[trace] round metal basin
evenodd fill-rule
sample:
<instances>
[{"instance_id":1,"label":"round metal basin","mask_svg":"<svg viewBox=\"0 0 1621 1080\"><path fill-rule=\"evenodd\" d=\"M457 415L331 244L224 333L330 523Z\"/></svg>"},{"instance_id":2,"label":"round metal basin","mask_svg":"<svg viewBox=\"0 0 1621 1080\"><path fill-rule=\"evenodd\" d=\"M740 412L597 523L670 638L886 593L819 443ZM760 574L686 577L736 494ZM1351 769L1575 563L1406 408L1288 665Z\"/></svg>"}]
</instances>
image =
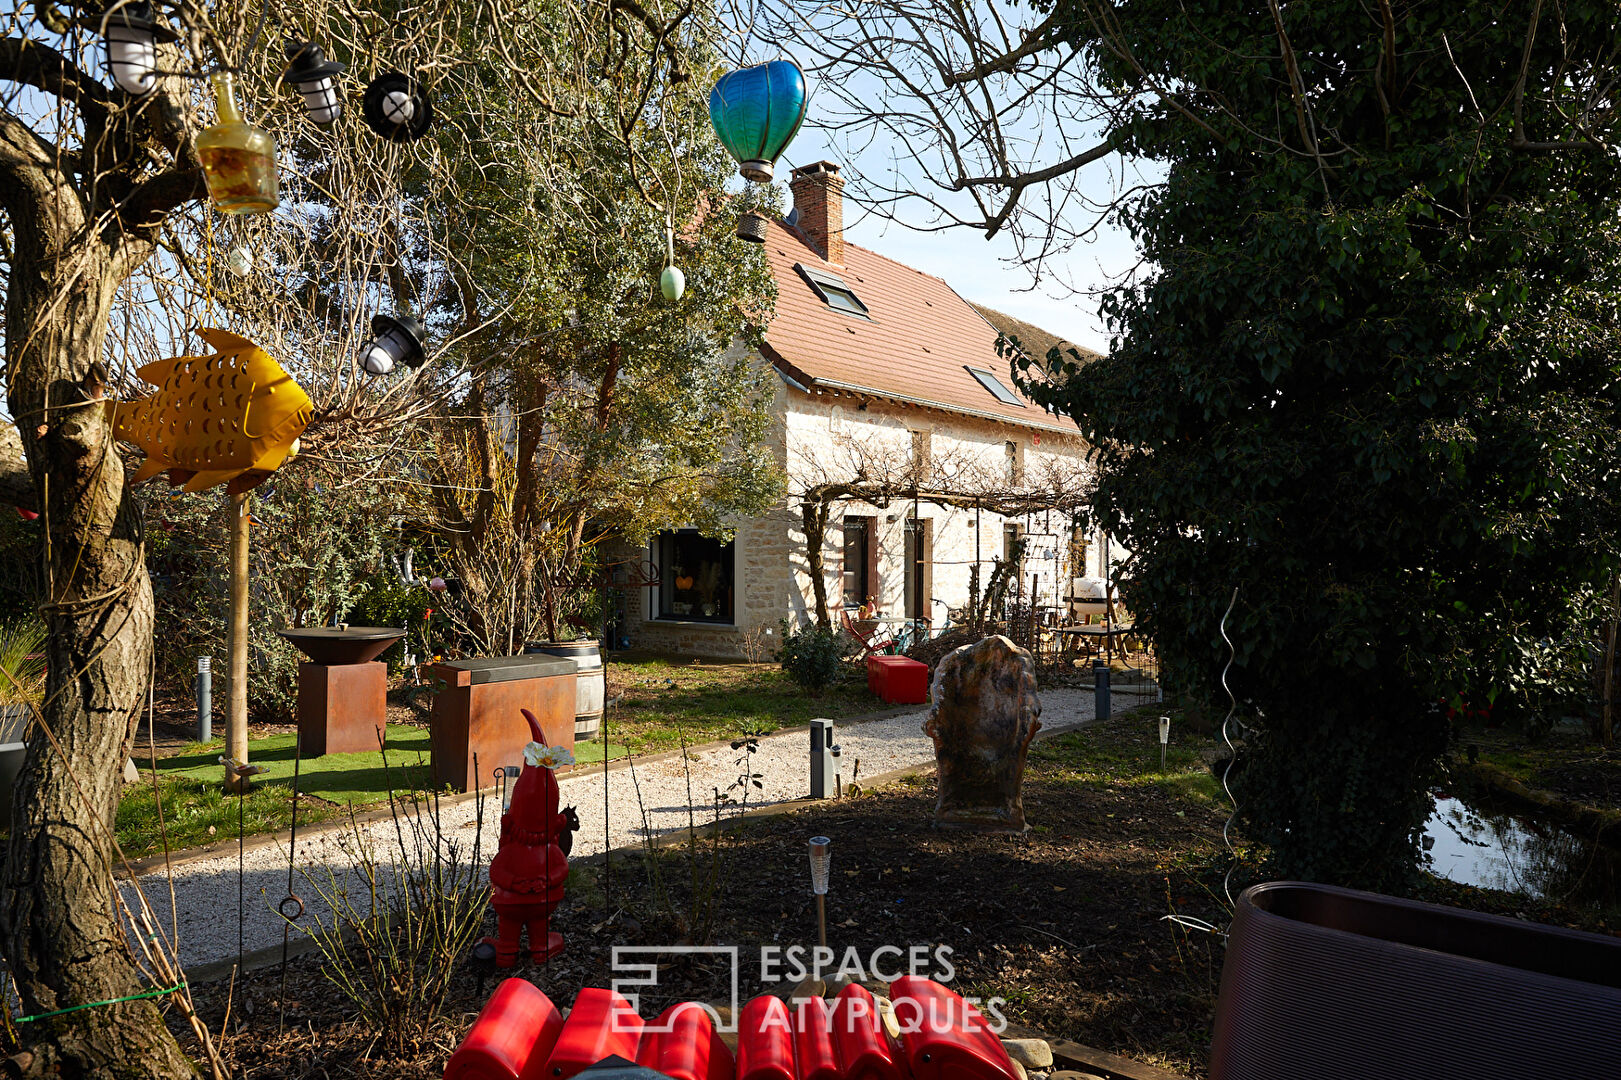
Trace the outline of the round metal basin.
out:
<instances>
[{"instance_id":1,"label":"round metal basin","mask_svg":"<svg viewBox=\"0 0 1621 1080\"><path fill-rule=\"evenodd\" d=\"M406 634L403 629L376 627L350 627L345 628L329 627L283 630L277 632L307 656L313 664L332 666L364 663L373 660Z\"/></svg>"}]
</instances>

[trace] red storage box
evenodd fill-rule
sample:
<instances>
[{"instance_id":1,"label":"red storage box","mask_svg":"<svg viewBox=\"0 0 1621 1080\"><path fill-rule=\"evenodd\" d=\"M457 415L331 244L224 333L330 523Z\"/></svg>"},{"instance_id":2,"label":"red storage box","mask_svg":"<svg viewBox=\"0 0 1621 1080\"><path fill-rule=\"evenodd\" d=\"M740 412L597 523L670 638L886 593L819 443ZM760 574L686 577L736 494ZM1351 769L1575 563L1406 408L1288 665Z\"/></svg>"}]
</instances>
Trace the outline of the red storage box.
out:
<instances>
[{"instance_id":1,"label":"red storage box","mask_svg":"<svg viewBox=\"0 0 1621 1080\"><path fill-rule=\"evenodd\" d=\"M899 656L874 656L868 658L869 688L888 704L925 704L928 699L928 666L922 662Z\"/></svg>"}]
</instances>

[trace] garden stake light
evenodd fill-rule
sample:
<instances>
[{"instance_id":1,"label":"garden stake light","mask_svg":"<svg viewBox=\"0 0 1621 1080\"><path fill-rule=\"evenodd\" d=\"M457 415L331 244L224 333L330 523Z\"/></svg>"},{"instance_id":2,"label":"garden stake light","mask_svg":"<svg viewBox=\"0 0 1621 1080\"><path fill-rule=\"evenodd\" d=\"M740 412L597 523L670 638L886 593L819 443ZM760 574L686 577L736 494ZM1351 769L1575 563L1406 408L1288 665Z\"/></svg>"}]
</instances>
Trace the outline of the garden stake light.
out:
<instances>
[{"instance_id":1,"label":"garden stake light","mask_svg":"<svg viewBox=\"0 0 1621 1080\"><path fill-rule=\"evenodd\" d=\"M197 661L197 670L196 679L197 741L203 743L211 742L211 656L200 656Z\"/></svg>"},{"instance_id":2,"label":"garden stake light","mask_svg":"<svg viewBox=\"0 0 1621 1080\"><path fill-rule=\"evenodd\" d=\"M101 32L105 38L109 68L115 84L131 96L144 97L156 88L156 45L161 42L167 44L179 40L176 33L155 21L152 6L142 0L135 0L117 7L103 15L87 15L80 20L80 25Z\"/></svg>"},{"instance_id":3,"label":"garden stake light","mask_svg":"<svg viewBox=\"0 0 1621 1080\"><path fill-rule=\"evenodd\" d=\"M809 854L813 892L816 897L818 924L819 945L825 949L827 945L825 899L828 890L831 858L830 839L824 836L816 836L809 839Z\"/></svg>"},{"instance_id":4,"label":"garden stake light","mask_svg":"<svg viewBox=\"0 0 1621 1080\"><path fill-rule=\"evenodd\" d=\"M1159 739L1162 753L1161 772L1165 772L1166 764L1166 753L1168 742L1170 726L1170 716L1162 716L1159 720Z\"/></svg>"},{"instance_id":5,"label":"garden stake light","mask_svg":"<svg viewBox=\"0 0 1621 1080\"><path fill-rule=\"evenodd\" d=\"M422 341L426 330L421 321L411 315L391 316L380 313L371 319L372 338L361 347L360 364L369 373L375 375L388 375L399 364L418 369L426 361Z\"/></svg>"},{"instance_id":6,"label":"garden stake light","mask_svg":"<svg viewBox=\"0 0 1621 1080\"><path fill-rule=\"evenodd\" d=\"M280 81L293 85L300 95L307 114L314 123L321 125L329 124L341 114L342 100L336 86L336 77L346 70L346 65L326 58L320 46L311 42L294 39L287 43L285 51L290 62Z\"/></svg>"}]
</instances>

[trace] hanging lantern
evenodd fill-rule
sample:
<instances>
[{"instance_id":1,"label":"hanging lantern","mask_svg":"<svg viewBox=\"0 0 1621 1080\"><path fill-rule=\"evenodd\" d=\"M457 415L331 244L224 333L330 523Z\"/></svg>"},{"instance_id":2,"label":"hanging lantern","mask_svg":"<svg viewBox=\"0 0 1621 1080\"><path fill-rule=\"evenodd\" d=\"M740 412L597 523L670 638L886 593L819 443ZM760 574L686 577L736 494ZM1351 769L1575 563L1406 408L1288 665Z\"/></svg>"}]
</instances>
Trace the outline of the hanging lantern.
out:
<instances>
[{"instance_id":1,"label":"hanging lantern","mask_svg":"<svg viewBox=\"0 0 1621 1080\"><path fill-rule=\"evenodd\" d=\"M711 93L709 107L711 122L722 144L740 164L740 174L751 182L770 183L774 162L797 133L805 117L808 104L806 77L792 61L778 60L732 72L720 78Z\"/></svg>"},{"instance_id":2,"label":"hanging lantern","mask_svg":"<svg viewBox=\"0 0 1621 1080\"><path fill-rule=\"evenodd\" d=\"M268 131L244 121L235 99L233 76L226 72L216 72L210 77L214 86L218 118L216 124L196 135L195 146L202 165L210 198L215 208L226 214L264 213L274 209L279 202L274 140Z\"/></svg>"},{"instance_id":3,"label":"hanging lantern","mask_svg":"<svg viewBox=\"0 0 1621 1080\"><path fill-rule=\"evenodd\" d=\"M425 134L432 119L432 106L426 90L417 80L398 72L389 72L375 78L366 88L362 103L365 122L379 137L398 142L412 141Z\"/></svg>"},{"instance_id":4,"label":"hanging lantern","mask_svg":"<svg viewBox=\"0 0 1621 1080\"><path fill-rule=\"evenodd\" d=\"M178 35L155 20L152 6L144 0L133 0L101 15L84 15L79 24L105 34L109 67L115 84L131 96L143 97L151 93L156 87L156 44L178 41Z\"/></svg>"},{"instance_id":5,"label":"hanging lantern","mask_svg":"<svg viewBox=\"0 0 1621 1080\"><path fill-rule=\"evenodd\" d=\"M422 343L426 327L412 315L393 316L378 314L371 321L372 339L362 346L360 357L361 366L369 373L375 375L388 375L399 363L415 369L421 367L426 358Z\"/></svg>"},{"instance_id":6,"label":"hanging lantern","mask_svg":"<svg viewBox=\"0 0 1621 1080\"><path fill-rule=\"evenodd\" d=\"M245 279L250 275L254 267L254 260L251 250L245 245L238 245L228 253L225 263L227 270L236 277Z\"/></svg>"},{"instance_id":7,"label":"hanging lantern","mask_svg":"<svg viewBox=\"0 0 1621 1080\"><path fill-rule=\"evenodd\" d=\"M336 77L346 70L346 65L326 59L322 50L317 44L295 40L288 42L284 50L291 63L281 76L281 82L292 83L300 94L307 113L313 122L325 125L336 119L341 112L342 102L336 84Z\"/></svg>"},{"instance_id":8,"label":"hanging lantern","mask_svg":"<svg viewBox=\"0 0 1621 1080\"><path fill-rule=\"evenodd\" d=\"M685 290L685 275L675 264L673 246L673 228L667 222L666 239L667 243L667 263L660 276L660 290L665 299L672 302L680 300Z\"/></svg>"},{"instance_id":9,"label":"hanging lantern","mask_svg":"<svg viewBox=\"0 0 1621 1080\"><path fill-rule=\"evenodd\" d=\"M660 286L661 292L665 299L673 302L680 300L684 293L685 283L684 273L677 267L672 265L665 267L660 278Z\"/></svg>"}]
</instances>

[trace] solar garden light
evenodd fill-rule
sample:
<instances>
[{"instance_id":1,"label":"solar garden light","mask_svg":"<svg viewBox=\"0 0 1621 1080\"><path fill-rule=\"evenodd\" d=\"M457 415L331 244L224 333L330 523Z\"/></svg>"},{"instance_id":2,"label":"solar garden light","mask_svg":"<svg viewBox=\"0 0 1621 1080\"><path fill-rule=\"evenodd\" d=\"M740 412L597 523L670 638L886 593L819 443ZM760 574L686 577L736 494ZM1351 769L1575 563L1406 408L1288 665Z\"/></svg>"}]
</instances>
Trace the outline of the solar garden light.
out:
<instances>
[{"instance_id":1,"label":"solar garden light","mask_svg":"<svg viewBox=\"0 0 1621 1080\"><path fill-rule=\"evenodd\" d=\"M197 740L202 743L211 742L211 656L199 656L197 662L195 691L197 724Z\"/></svg>"},{"instance_id":2,"label":"solar garden light","mask_svg":"<svg viewBox=\"0 0 1621 1080\"><path fill-rule=\"evenodd\" d=\"M322 125L330 123L341 114L342 101L336 85L336 77L346 70L346 65L327 59L319 45L293 38L284 48L290 63L282 75L280 81L292 84L301 96L305 110L313 122Z\"/></svg>"},{"instance_id":3,"label":"solar garden light","mask_svg":"<svg viewBox=\"0 0 1621 1080\"><path fill-rule=\"evenodd\" d=\"M103 15L89 14L80 19L80 24L104 34L109 66L115 84L131 96L144 97L152 92L156 85L156 44L160 42L167 44L178 40L178 35L155 20L152 6L144 0L133 0L114 8Z\"/></svg>"},{"instance_id":4,"label":"solar garden light","mask_svg":"<svg viewBox=\"0 0 1621 1080\"><path fill-rule=\"evenodd\" d=\"M1164 772L1166 767L1166 756L1170 727L1170 716L1161 716L1159 720L1159 737L1162 753L1162 760L1161 771Z\"/></svg>"},{"instance_id":5,"label":"solar garden light","mask_svg":"<svg viewBox=\"0 0 1621 1080\"><path fill-rule=\"evenodd\" d=\"M361 366L372 375L385 375L393 371L398 363L413 368L420 368L426 359L422 344L425 328L421 321L410 315L394 316L379 314L371 319L373 338L363 345L360 354Z\"/></svg>"},{"instance_id":6,"label":"solar garden light","mask_svg":"<svg viewBox=\"0 0 1621 1080\"><path fill-rule=\"evenodd\" d=\"M830 839L824 836L816 836L809 839L809 854L812 888L816 898L820 947L826 948L827 944L825 900L829 883L831 858Z\"/></svg>"}]
</instances>

